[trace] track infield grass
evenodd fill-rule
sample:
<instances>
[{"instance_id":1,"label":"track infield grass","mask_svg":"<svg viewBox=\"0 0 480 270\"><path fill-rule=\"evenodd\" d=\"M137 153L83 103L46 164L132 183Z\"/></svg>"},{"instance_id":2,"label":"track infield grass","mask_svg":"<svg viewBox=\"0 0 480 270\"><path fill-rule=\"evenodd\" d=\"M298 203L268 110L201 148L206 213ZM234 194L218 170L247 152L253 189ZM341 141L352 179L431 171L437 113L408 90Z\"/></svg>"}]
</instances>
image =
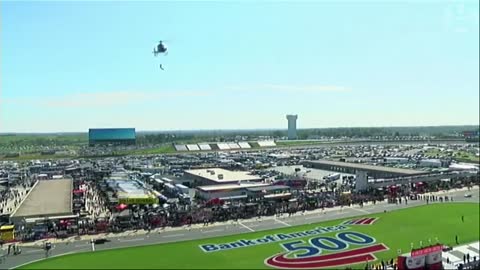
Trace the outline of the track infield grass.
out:
<instances>
[{"instance_id":1,"label":"track infield grass","mask_svg":"<svg viewBox=\"0 0 480 270\"><path fill-rule=\"evenodd\" d=\"M295 226L278 229L233 235L229 236L162 244L79 253L52 258L23 266L22 269L105 269L146 268L179 269L226 269L230 268L243 269L274 269L264 263L266 259L278 254L288 252L279 244L304 240L298 246L310 246L308 240L317 237L329 236L334 237L340 232L359 232L374 238L377 244L382 243L390 249L374 253L377 259L389 260L396 257L399 248L403 254L409 251L412 242L417 249L421 240L427 246L430 238L433 244L437 238L441 244L455 246L455 236L458 235L460 244L473 242L479 240L479 211L480 204L474 203L439 203L441 204L426 205L383 213L360 216L354 218L342 219L306 225ZM321 227L338 225L345 221L366 217L374 217L378 218L372 225L345 225L348 229L335 232L330 232L251 246L207 253L200 249L199 245L229 243L242 239L251 240L271 235L301 232ZM350 244L346 250L359 248L363 245ZM358 263L350 266L363 269L365 263ZM302 254L304 250L291 253L287 257L293 258L293 253ZM320 255L328 254L333 252L323 250ZM337 267L344 269L346 265ZM464 222L460 219L464 215Z\"/></svg>"}]
</instances>

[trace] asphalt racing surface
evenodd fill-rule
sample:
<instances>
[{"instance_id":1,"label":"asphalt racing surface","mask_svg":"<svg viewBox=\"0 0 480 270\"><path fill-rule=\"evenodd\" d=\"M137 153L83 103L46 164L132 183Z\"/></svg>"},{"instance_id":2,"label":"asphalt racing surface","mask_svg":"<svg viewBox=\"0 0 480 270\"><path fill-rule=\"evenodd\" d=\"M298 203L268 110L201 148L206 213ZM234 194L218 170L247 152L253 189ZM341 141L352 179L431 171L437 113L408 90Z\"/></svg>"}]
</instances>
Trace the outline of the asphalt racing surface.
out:
<instances>
[{"instance_id":1,"label":"asphalt racing surface","mask_svg":"<svg viewBox=\"0 0 480 270\"><path fill-rule=\"evenodd\" d=\"M207 238L279 228L305 224L317 223L330 220L370 214L416 206L425 205L427 201L419 200L409 200L406 206L404 202L400 205L390 204L383 202L375 204L367 204L362 208L356 206L340 208L338 207L326 209L324 213L320 210L308 211L304 214L298 213L290 217L285 215L279 218L269 217L264 217L260 219L255 219L243 220L236 222L231 221L222 223L217 223L205 227L199 224L188 227L160 229L153 230L149 233L142 231L134 231L118 234L107 234L106 237L111 241L104 244L99 244L95 245L95 251L101 250L164 243ZM6 256L4 262L0 264L0 269L9 269L40 260L45 259L45 252L42 248L43 242L38 241L35 243L22 245L22 253L19 255L12 255ZM61 240L53 241L54 247L51 251L50 257L81 252L92 252L92 246L90 243L91 236L86 236L81 240ZM480 202L478 186L470 191L462 190L456 190L437 193L438 196L448 195L454 197L454 202ZM471 198L464 198L465 193L473 194Z\"/></svg>"}]
</instances>

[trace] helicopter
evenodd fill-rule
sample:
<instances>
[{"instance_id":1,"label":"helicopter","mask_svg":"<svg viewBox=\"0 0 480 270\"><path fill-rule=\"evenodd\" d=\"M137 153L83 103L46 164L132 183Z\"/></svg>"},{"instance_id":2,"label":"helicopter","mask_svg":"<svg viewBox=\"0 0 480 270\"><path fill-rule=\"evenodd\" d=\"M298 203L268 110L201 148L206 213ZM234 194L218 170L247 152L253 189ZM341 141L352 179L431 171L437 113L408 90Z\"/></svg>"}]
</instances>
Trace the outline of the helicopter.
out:
<instances>
[{"instance_id":1,"label":"helicopter","mask_svg":"<svg viewBox=\"0 0 480 270\"><path fill-rule=\"evenodd\" d=\"M164 54L165 56L168 55L167 48L163 42L164 41L159 41L159 43L156 47L156 49L154 46L153 53L155 57L159 54ZM161 63L159 66L161 70L165 70L164 69Z\"/></svg>"},{"instance_id":2,"label":"helicopter","mask_svg":"<svg viewBox=\"0 0 480 270\"><path fill-rule=\"evenodd\" d=\"M154 56L156 56L161 53L165 54L166 55L168 54L167 49L167 48L163 42L164 41L159 41L159 43L156 47L155 49L155 46L153 52Z\"/></svg>"}]
</instances>

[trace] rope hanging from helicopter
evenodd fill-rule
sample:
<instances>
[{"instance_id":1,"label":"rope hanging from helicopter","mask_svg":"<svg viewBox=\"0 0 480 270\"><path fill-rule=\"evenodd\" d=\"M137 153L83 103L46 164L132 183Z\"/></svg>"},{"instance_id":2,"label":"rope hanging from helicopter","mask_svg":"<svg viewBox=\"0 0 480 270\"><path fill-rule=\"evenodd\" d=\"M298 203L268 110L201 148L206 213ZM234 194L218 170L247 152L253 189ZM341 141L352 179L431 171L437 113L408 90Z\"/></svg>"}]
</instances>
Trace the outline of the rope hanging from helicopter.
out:
<instances>
[{"instance_id":1,"label":"rope hanging from helicopter","mask_svg":"<svg viewBox=\"0 0 480 270\"><path fill-rule=\"evenodd\" d=\"M155 47L154 48L153 53L155 57L160 54L167 55L168 55L167 48L163 41L159 41L158 45ZM159 65L159 66L161 70L164 70L164 68L162 64Z\"/></svg>"}]
</instances>

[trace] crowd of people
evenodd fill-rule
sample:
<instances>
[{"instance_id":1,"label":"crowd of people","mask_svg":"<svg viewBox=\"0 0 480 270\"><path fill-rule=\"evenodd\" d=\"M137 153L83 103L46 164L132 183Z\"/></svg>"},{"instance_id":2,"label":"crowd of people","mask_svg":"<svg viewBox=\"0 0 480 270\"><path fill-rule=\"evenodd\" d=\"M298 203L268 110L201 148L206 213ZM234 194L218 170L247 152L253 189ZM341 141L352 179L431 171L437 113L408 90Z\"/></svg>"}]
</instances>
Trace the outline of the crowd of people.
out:
<instances>
[{"instance_id":1,"label":"crowd of people","mask_svg":"<svg viewBox=\"0 0 480 270\"><path fill-rule=\"evenodd\" d=\"M261 198L248 198L244 200L229 201L215 200L207 202L198 200L191 202L183 202L177 199L158 205L131 205L120 207L108 204L107 191L93 184L88 184L86 195L88 203L95 206L91 208L87 207L91 219L84 226L83 232L108 231L117 232L143 229L148 230L161 227L174 226L182 226L194 224L202 224L206 226L213 223L239 219L258 218L269 216L292 215L296 213L337 206L346 207L356 204L362 206L368 202L375 203L383 201L393 195L387 190L372 189L362 193L350 193L344 194L340 188L304 189L292 190L292 196L287 199L280 199L272 200ZM424 200L428 203L432 201L447 201L453 199L448 196L423 195L409 187L403 187L390 202L408 204L408 200ZM428 187L423 186L421 192L439 189L433 184Z\"/></svg>"},{"instance_id":2,"label":"crowd of people","mask_svg":"<svg viewBox=\"0 0 480 270\"><path fill-rule=\"evenodd\" d=\"M105 218L109 218L111 215L111 213L107 206L105 199L99 192L93 183L88 183L88 182L84 185L83 189L86 193L85 194L85 208L89 215L92 219Z\"/></svg>"},{"instance_id":3,"label":"crowd of people","mask_svg":"<svg viewBox=\"0 0 480 270\"><path fill-rule=\"evenodd\" d=\"M368 202L384 201L384 194L375 192L368 192L361 194L350 193L347 197L343 196L341 189L330 189L325 187L320 189L314 189L308 188L291 190L291 196L279 199L267 199L260 197L251 197L241 200L233 200L229 201L215 200L210 201L196 200L192 202L187 202L176 199L160 205L136 205L119 209L111 206L107 209L109 212L108 221L113 231L132 229L149 229L157 227L180 226L202 223L205 225L232 220L244 219L286 214L290 216L296 213L336 206L348 206L354 204L362 204ZM106 192L97 187L99 196L105 202Z\"/></svg>"},{"instance_id":4,"label":"crowd of people","mask_svg":"<svg viewBox=\"0 0 480 270\"><path fill-rule=\"evenodd\" d=\"M459 270L466 269L478 269L480 265L478 260L477 260L476 256L473 256L473 259L470 255L470 253L466 253L468 254L464 254L463 259L463 264L459 264L458 268Z\"/></svg>"},{"instance_id":5,"label":"crowd of people","mask_svg":"<svg viewBox=\"0 0 480 270\"><path fill-rule=\"evenodd\" d=\"M34 184L34 180L26 179L25 180L15 183L12 185L3 186L0 190L0 215L12 213L20 204Z\"/></svg>"}]
</instances>

